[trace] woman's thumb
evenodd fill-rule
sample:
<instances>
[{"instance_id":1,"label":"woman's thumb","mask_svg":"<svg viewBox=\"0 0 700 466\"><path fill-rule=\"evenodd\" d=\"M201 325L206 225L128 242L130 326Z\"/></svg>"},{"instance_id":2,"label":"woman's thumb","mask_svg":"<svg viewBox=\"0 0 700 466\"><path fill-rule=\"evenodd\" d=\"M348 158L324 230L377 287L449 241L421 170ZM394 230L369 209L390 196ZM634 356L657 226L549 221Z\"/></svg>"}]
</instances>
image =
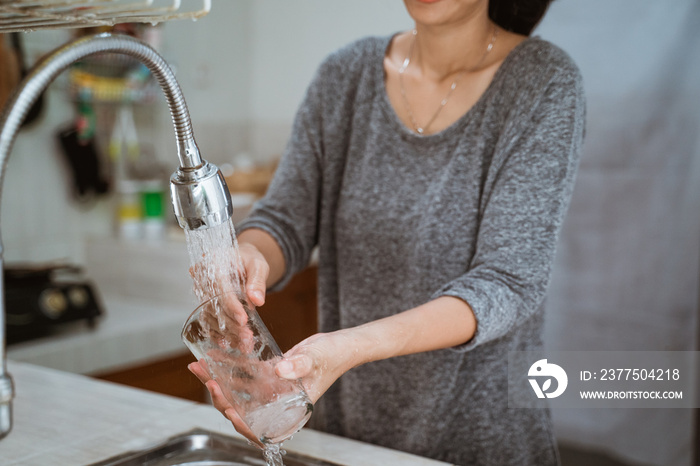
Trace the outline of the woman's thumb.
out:
<instances>
[{"instance_id":1,"label":"woman's thumb","mask_svg":"<svg viewBox=\"0 0 700 466\"><path fill-rule=\"evenodd\" d=\"M265 285L264 281L254 279L249 282L246 287L247 293L249 298L254 305L258 306L262 306L265 302Z\"/></svg>"},{"instance_id":2,"label":"woman's thumb","mask_svg":"<svg viewBox=\"0 0 700 466\"><path fill-rule=\"evenodd\" d=\"M278 376L287 379L296 379L304 377L310 373L313 365L313 363L310 357L306 355L298 355L289 358L285 358L276 365L276 372Z\"/></svg>"},{"instance_id":3,"label":"woman's thumb","mask_svg":"<svg viewBox=\"0 0 700 466\"><path fill-rule=\"evenodd\" d=\"M254 305L261 306L265 303L265 295L267 274L259 267L251 269L248 274L248 278L246 284L246 291L249 298Z\"/></svg>"}]
</instances>

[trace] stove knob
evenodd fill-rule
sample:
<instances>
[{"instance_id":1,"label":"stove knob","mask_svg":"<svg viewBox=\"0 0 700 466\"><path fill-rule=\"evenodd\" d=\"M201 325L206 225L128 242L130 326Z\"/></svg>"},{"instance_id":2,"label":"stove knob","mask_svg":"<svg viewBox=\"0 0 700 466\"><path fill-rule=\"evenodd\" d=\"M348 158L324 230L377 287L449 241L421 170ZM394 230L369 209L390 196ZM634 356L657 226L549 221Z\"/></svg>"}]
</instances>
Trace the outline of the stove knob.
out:
<instances>
[{"instance_id":1,"label":"stove knob","mask_svg":"<svg viewBox=\"0 0 700 466\"><path fill-rule=\"evenodd\" d=\"M67 291L69 300L71 304L77 308L82 308L86 306L89 301L89 297L87 291L83 288L79 286L72 286Z\"/></svg>"},{"instance_id":2,"label":"stove knob","mask_svg":"<svg viewBox=\"0 0 700 466\"><path fill-rule=\"evenodd\" d=\"M57 289L46 289L40 294L39 300L40 308L45 315L51 319L57 319L68 309L68 303L63 293Z\"/></svg>"}]
</instances>

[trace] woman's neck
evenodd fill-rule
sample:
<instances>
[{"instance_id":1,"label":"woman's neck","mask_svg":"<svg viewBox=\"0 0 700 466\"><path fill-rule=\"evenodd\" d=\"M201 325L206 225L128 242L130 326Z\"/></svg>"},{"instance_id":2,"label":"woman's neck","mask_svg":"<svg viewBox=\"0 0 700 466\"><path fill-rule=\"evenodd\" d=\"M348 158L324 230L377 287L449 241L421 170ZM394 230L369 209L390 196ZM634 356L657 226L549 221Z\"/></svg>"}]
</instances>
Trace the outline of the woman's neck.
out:
<instances>
[{"instance_id":1,"label":"woman's neck","mask_svg":"<svg viewBox=\"0 0 700 466\"><path fill-rule=\"evenodd\" d=\"M432 80L439 81L449 78L456 73L462 71L470 71L478 66L487 64L481 61L493 36L495 25L488 17L487 12L480 11L471 16L449 24L434 25L416 24L417 33L414 39L411 61L420 71L424 76Z\"/></svg>"}]
</instances>

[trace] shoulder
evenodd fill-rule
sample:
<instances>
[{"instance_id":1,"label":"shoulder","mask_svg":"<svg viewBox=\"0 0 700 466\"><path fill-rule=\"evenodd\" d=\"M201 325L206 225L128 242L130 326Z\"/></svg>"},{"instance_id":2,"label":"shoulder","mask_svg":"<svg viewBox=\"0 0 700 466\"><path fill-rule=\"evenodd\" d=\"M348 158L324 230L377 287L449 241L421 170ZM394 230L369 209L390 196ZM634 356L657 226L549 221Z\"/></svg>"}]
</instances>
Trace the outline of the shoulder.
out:
<instances>
[{"instance_id":1,"label":"shoulder","mask_svg":"<svg viewBox=\"0 0 700 466\"><path fill-rule=\"evenodd\" d=\"M321 70L326 70L330 71L340 69L347 71L375 64L377 59L381 59L389 42L390 38L386 37L371 36L357 40L329 54L321 64Z\"/></svg>"},{"instance_id":2,"label":"shoulder","mask_svg":"<svg viewBox=\"0 0 700 466\"><path fill-rule=\"evenodd\" d=\"M510 52L496 78L497 82L495 86L498 92L493 94L493 111L505 121L522 120L529 120L534 112L551 111L556 112L562 108L578 108L585 109L585 95L582 76L578 67L570 55L558 46L538 37L529 37L519 44Z\"/></svg>"},{"instance_id":3,"label":"shoulder","mask_svg":"<svg viewBox=\"0 0 700 466\"><path fill-rule=\"evenodd\" d=\"M390 37L367 37L355 41L331 53L323 60L318 68L314 81L314 85L321 88L321 90L329 92L345 90L349 87L354 87L358 85L362 76L373 78L376 74L377 67L382 66L384 51L389 42Z\"/></svg>"},{"instance_id":4,"label":"shoulder","mask_svg":"<svg viewBox=\"0 0 700 466\"><path fill-rule=\"evenodd\" d=\"M547 41L537 37L531 37L518 44L511 52L499 71L498 80L488 106L489 112L488 117L499 123L494 126L499 138L510 142L518 141L524 132L530 132L535 127L537 131L560 130L567 128L582 134L579 130L585 126L586 101L581 72L571 56L561 48Z\"/></svg>"},{"instance_id":5,"label":"shoulder","mask_svg":"<svg viewBox=\"0 0 700 466\"><path fill-rule=\"evenodd\" d=\"M555 83L559 83L563 85L572 86L577 89L581 90L583 80L580 70L570 55L560 47L539 37L535 36L527 39L517 46L512 53L512 59L509 67L512 75L518 76L521 87L524 81L528 84L535 86L550 86Z\"/></svg>"},{"instance_id":6,"label":"shoulder","mask_svg":"<svg viewBox=\"0 0 700 466\"><path fill-rule=\"evenodd\" d=\"M377 80L382 78L384 53L391 37L367 37L353 42L329 54L320 64L308 91L311 98L310 103L316 102L318 110L324 113L326 119L341 119L348 116L348 112L353 112L364 102L371 100L377 87Z\"/></svg>"}]
</instances>

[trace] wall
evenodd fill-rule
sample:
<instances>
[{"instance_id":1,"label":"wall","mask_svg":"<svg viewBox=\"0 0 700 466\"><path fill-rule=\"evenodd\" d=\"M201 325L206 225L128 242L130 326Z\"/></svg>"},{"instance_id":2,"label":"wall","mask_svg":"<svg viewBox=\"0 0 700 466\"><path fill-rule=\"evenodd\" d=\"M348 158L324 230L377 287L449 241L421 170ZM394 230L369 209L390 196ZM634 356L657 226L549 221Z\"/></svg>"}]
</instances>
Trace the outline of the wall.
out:
<instances>
[{"instance_id":1,"label":"wall","mask_svg":"<svg viewBox=\"0 0 700 466\"><path fill-rule=\"evenodd\" d=\"M321 61L331 52L359 38L369 35L385 35L409 28L413 25L400 0L364 0L348 2L309 0L282 1L278 0L259 0L254 3L253 12L252 42L253 58L251 65L252 78L250 114L253 124L251 135L251 151L262 157L277 156L283 147L289 134L291 121L308 85Z\"/></svg>"},{"instance_id":2,"label":"wall","mask_svg":"<svg viewBox=\"0 0 700 466\"><path fill-rule=\"evenodd\" d=\"M251 72L252 48L252 17L255 3L250 1L213 2L211 13L197 21L174 21L163 24L163 39L162 52L175 70L189 108L197 141L203 156L215 163L230 161L235 154L249 150L250 98L253 76ZM161 159L175 170L174 154L162 149L174 149L174 142L169 113L162 111L161 116Z\"/></svg>"},{"instance_id":3,"label":"wall","mask_svg":"<svg viewBox=\"0 0 700 466\"><path fill-rule=\"evenodd\" d=\"M657 2L649 0L581 1L556 1L538 32L565 48L574 58L583 72L588 100L587 133L581 166L569 214L560 241L549 299L546 340L551 349L587 351L594 350L693 350L697 347L698 277L700 222L700 142L698 135L700 116L696 105L700 98L700 3L692 0ZM559 439L601 449L627 460L652 465L688 465L693 448L692 411L671 409L556 410L553 414Z\"/></svg>"}]
</instances>

